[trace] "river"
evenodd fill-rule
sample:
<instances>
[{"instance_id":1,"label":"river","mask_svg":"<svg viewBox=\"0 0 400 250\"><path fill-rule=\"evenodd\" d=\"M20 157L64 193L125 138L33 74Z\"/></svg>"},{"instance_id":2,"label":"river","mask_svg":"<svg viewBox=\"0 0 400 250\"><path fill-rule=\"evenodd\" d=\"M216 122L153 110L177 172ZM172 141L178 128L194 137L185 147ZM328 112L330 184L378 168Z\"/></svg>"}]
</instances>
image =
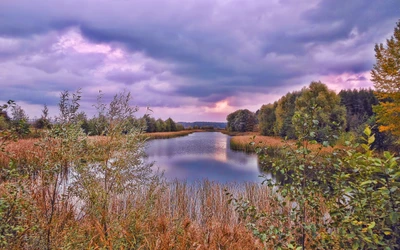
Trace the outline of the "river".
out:
<instances>
[{"instance_id":1,"label":"river","mask_svg":"<svg viewBox=\"0 0 400 250\"><path fill-rule=\"evenodd\" d=\"M223 183L230 182L241 182L250 181L261 182L260 173L257 156L254 154L249 154L231 150L229 146L230 136L217 132L196 132L187 136L168 139L149 140L146 150L148 157L147 162L154 162L154 167L163 171L167 180L178 180L191 182L206 179Z\"/></svg>"}]
</instances>

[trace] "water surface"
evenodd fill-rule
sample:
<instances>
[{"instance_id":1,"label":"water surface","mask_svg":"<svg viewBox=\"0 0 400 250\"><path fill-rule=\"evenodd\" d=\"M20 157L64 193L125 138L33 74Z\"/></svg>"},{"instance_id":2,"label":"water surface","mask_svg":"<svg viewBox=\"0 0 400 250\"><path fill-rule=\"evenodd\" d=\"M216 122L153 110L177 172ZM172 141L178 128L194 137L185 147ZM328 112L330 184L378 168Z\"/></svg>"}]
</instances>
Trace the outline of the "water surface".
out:
<instances>
[{"instance_id":1,"label":"water surface","mask_svg":"<svg viewBox=\"0 0 400 250\"><path fill-rule=\"evenodd\" d=\"M229 146L230 136L217 132L196 132L184 137L168 139L149 140L147 151L148 157L147 161L155 163L155 167L163 171L168 180L186 180L190 182L198 180L206 179L214 181L225 182L261 181L257 157L255 154L248 154L231 150Z\"/></svg>"}]
</instances>

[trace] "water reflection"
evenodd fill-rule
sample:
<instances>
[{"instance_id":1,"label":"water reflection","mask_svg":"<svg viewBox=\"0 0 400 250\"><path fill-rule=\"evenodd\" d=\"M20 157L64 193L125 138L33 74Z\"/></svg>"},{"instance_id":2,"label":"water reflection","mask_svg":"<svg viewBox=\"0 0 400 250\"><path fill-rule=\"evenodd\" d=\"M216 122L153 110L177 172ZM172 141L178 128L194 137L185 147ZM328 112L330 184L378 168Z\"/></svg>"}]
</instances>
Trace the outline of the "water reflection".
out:
<instances>
[{"instance_id":1,"label":"water reflection","mask_svg":"<svg viewBox=\"0 0 400 250\"><path fill-rule=\"evenodd\" d=\"M258 176L260 175L257 156L230 150L229 144L230 137L218 132L202 132L198 133L194 133L188 136L170 139L158 140L153 140L149 142L148 147L146 151L148 155L148 161L154 161L156 168L163 170L167 179L171 180L175 179L193 181L207 178L207 179L221 182L240 181L262 181Z\"/></svg>"}]
</instances>

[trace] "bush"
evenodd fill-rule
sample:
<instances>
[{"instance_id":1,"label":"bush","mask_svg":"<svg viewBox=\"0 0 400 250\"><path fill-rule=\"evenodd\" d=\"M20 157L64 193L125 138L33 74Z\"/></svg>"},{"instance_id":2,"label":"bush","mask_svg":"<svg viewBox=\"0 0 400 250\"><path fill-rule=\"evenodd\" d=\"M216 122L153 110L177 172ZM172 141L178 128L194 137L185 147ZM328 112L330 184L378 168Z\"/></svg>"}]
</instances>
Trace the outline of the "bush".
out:
<instances>
[{"instance_id":1,"label":"bush","mask_svg":"<svg viewBox=\"0 0 400 250\"><path fill-rule=\"evenodd\" d=\"M320 154L321 147L316 151L309 150L309 146L316 143L315 139L318 123L313 120L312 115L297 117L303 119L301 133L295 150L286 147L285 156L279 159L271 158L263 153L263 148L257 149L263 162L270 162L273 177L279 175L283 177L282 182L268 178L264 181L268 186L277 204L274 208L265 213L245 200L232 197L231 200L251 231L264 242L265 246L280 249L303 249L308 248L339 249L400 249L400 170L397 157L387 151L381 155L376 155L370 147L375 139L369 127L365 129L363 143L352 145L348 142L344 149L336 149L333 154ZM323 144L326 148L329 144L326 140Z\"/></svg>"}]
</instances>

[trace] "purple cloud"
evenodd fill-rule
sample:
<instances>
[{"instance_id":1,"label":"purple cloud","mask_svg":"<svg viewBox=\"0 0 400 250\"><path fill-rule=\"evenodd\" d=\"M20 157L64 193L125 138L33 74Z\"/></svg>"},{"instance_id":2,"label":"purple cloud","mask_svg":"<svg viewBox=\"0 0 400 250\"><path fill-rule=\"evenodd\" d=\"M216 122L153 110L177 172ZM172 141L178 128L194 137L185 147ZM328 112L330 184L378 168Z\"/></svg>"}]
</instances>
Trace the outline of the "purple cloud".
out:
<instances>
[{"instance_id":1,"label":"purple cloud","mask_svg":"<svg viewBox=\"0 0 400 250\"><path fill-rule=\"evenodd\" d=\"M84 97L82 106L90 109L90 103L95 100L99 89L103 90L108 99L117 92L126 89L132 92L136 104L140 106L150 106L162 111L154 117L171 115L172 110L176 112L175 120L193 119L190 110L196 109L200 120L210 119L223 121L228 111L238 108L254 108L273 101L287 92L299 89L313 80L323 80L334 89L371 85L367 76L374 62L373 45L383 41L391 34L400 10L400 4L397 0L377 1L356 0L347 2L331 0L313 0L306 3L292 0L270 1L253 0L245 1L234 0L230 1L159 0L103 1L89 0L49 1L5 0L0 3L0 100L14 99L32 105L45 103L55 106L58 91L82 88ZM258 103L249 104L252 99Z\"/></svg>"},{"instance_id":2,"label":"purple cloud","mask_svg":"<svg viewBox=\"0 0 400 250\"><path fill-rule=\"evenodd\" d=\"M117 82L128 84L133 84L141 81L148 80L154 75L149 72L144 71L140 71L136 72L128 70L118 70L114 69L106 74L106 79Z\"/></svg>"}]
</instances>

